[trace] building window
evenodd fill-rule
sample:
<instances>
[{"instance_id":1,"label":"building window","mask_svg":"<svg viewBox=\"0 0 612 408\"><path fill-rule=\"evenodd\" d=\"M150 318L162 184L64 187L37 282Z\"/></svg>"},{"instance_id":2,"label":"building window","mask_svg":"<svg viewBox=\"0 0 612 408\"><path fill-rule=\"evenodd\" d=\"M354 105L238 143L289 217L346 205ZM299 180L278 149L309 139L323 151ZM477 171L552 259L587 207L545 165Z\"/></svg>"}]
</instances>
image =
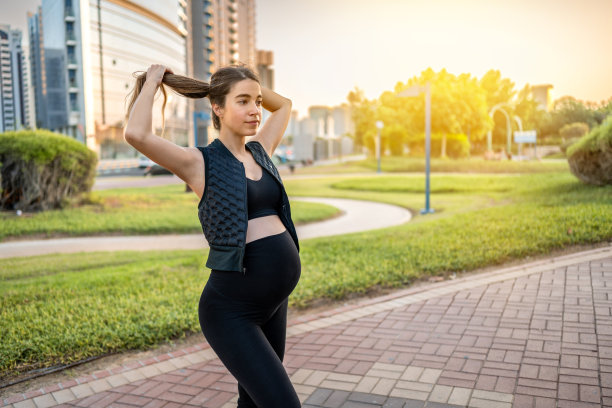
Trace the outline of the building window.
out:
<instances>
[{"instance_id":1,"label":"building window","mask_svg":"<svg viewBox=\"0 0 612 408\"><path fill-rule=\"evenodd\" d=\"M76 78L76 70L72 69L69 69L68 73L69 75L69 86L72 87L77 87Z\"/></svg>"},{"instance_id":2,"label":"building window","mask_svg":"<svg viewBox=\"0 0 612 408\"><path fill-rule=\"evenodd\" d=\"M74 112L78 112L79 111L78 107L77 94L75 93L71 93L70 96L70 110Z\"/></svg>"}]
</instances>

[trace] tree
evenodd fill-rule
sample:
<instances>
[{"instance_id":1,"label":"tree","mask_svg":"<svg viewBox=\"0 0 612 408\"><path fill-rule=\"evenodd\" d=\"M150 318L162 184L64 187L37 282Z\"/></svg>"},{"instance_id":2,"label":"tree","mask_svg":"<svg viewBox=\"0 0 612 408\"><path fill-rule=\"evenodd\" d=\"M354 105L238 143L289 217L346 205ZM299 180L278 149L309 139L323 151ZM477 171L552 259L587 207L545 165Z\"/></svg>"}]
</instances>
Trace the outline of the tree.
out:
<instances>
[{"instance_id":1,"label":"tree","mask_svg":"<svg viewBox=\"0 0 612 408\"><path fill-rule=\"evenodd\" d=\"M485 91L488 110L501 103L506 104L504 109L511 119L513 115L511 104L516 92L514 89L515 84L510 79L502 78L500 70L490 70L484 74L480 81L480 85ZM493 118L492 138L499 143L505 142L507 137L506 130L507 127L505 115L501 112L497 112Z\"/></svg>"},{"instance_id":2,"label":"tree","mask_svg":"<svg viewBox=\"0 0 612 408\"><path fill-rule=\"evenodd\" d=\"M389 143L397 152L399 144L407 144L413 149L421 144L424 139L425 129L425 98L422 94L417 97L397 97L400 92L415 85L423 86L429 81L431 93L431 128L432 134L441 134L440 157L447 157L447 134L469 134L474 135L475 139L482 139L491 125L491 121L488 117L485 94L477 80L468 74L464 74L459 77L449 73L444 69L437 73L429 68L418 77L410 78L405 84L398 81L393 92L389 91L383 92L380 97L376 117L385 123L385 128L390 127L390 130L382 132L392 138L401 138ZM453 144L460 139L453 137Z\"/></svg>"},{"instance_id":3,"label":"tree","mask_svg":"<svg viewBox=\"0 0 612 408\"><path fill-rule=\"evenodd\" d=\"M458 101L458 108L461 109L459 115L461 127L461 133L468 135L468 140L471 144L485 139L487 132L493 127L493 121L488 115L489 106L487 102L487 96L486 92L479 83L477 79L469 74L462 74L457 78L456 97Z\"/></svg>"},{"instance_id":4,"label":"tree","mask_svg":"<svg viewBox=\"0 0 612 408\"><path fill-rule=\"evenodd\" d=\"M578 122L587 123L591 129L595 127L599 124L595 118L594 111L590 109L582 102L571 96L565 96L554 101L553 108L554 115L556 115L559 119L558 123L561 125L556 130L567 124Z\"/></svg>"},{"instance_id":5,"label":"tree","mask_svg":"<svg viewBox=\"0 0 612 408\"><path fill-rule=\"evenodd\" d=\"M354 133L353 138L356 146L367 146L370 151L374 151L373 143L376 132L375 127L375 102L368 100L365 96L363 91L356 86L354 91L350 91L347 97L351 110L351 119L353 120L354 128Z\"/></svg>"},{"instance_id":6,"label":"tree","mask_svg":"<svg viewBox=\"0 0 612 408\"><path fill-rule=\"evenodd\" d=\"M520 117L522 124L523 130L538 130L545 121L546 112L538 108L538 103L533 98L532 87L527 83L519 92L516 99L512 105L514 113L515 114Z\"/></svg>"},{"instance_id":7,"label":"tree","mask_svg":"<svg viewBox=\"0 0 612 408\"><path fill-rule=\"evenodd\" d=\"M502 78L499 70L490 70L484 74L480 81L480 85L485 90L487 103L490 108L500 103L510 103L516 93L514 89L515 84L510 79Z\"/></svg>"}]
</instances>

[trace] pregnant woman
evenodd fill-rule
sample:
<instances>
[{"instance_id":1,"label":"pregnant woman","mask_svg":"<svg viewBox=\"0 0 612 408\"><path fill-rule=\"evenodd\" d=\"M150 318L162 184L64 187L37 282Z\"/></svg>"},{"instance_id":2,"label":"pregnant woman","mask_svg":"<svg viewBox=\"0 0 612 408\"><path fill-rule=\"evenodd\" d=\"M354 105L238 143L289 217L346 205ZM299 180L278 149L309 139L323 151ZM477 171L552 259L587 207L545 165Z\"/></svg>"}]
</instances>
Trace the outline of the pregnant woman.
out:
<instances>
[{"instance_id":1,"label":"pregnant woman","mask_svg":"<svg viewBox=\"0 0 612 408\"><path fill-rule=\"evenodd\" d=\"M213 74L209 83L174 74L170 68L154 63L136 81L126 115L125 139L135 149L183 179L199 197L198 215L210 249L206 265L212 271L200 297L198 312L201 329L209 344L238 383L238 407L283 408L301 407L300 401L282 364L285 349L288 297L299 281L301 270L298 239L291 216L289 201L277 169L270 158L280 142L288 123L291 111L291 101L260 85L257 76L246 66L229 66L221 68ZM152 133L152 108L155 95L160 85L165 98L165 86L186 97L195 98L208 97L211 103L213 125L219 132L219 137L205 147L181 147ZM266 122L259 128L263 107L270 112Z\"/></svg>"}]
</instances>

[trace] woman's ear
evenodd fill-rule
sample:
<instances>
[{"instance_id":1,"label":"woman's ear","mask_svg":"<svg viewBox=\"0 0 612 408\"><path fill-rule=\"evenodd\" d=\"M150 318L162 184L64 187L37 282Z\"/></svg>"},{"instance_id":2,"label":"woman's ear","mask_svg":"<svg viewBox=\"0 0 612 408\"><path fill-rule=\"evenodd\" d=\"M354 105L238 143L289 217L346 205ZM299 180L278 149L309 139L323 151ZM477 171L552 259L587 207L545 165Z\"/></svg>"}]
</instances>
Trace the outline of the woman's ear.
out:
<instances>
[{"instance_id":1,"label":"woman's ear","mask_svg":"<svg viewBox=\"0 0 612 408\"><path fill-rule=\"evenodd\" d=\"M224 111L225 110L218 105L216 104L211 104L213 110L216 115L220 118L222 117Z\"/></svg>"}]
</instances>

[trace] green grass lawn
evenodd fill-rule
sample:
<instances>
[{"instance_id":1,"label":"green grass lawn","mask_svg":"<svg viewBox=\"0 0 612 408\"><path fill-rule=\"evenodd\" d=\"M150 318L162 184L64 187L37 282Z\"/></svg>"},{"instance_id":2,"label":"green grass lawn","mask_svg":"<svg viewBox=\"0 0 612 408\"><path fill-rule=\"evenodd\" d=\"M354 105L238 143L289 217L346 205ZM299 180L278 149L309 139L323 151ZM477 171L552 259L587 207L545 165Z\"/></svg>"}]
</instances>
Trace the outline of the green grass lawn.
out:
<instances>
[{"instance_id":1,"label":"green grass lawn","mask_svg":"<svg viewBox=\"0 0 612 408\"><path fill-rule=\"evenodd\" d=\"M540 161L490 161L477 157L460 159L449 159L431 158L429 171L451 173L455 172L466 173L533 173L569 171L569 166L566 160L556 160L544 159ZM363 160L344 162L340 164L333 164L303 167L300 163L296 166L294 174L315 174L363 172L376 171L378 163L375 157L369 157ZM386 156L381 159L381 172L425 172L425 157L418 157Z\"/></svg>"},{"instance_id":2,"label":"green grass lawn","mask_svg":"<svg viewBox=\"0 0 612 408\"><path fill-rule=\"evenodd\" d=\"M193 193L185 193L183 184L158 187L116 189L95 191L83 198L81 204L72 208L35 213L26 213L18 217L14 212L0 211L0 242L9 239L27 239L75 236L186 233L202 232L197 217L197 196ZM473 159L452 160L432 159L431 173L447 172L476 173L511 173L569 171L567 162L514 162L508 161L498 162ZM369 173L374 177L379 176L376 172L376 159L371 158L361 161L323 166L296 168L295 174L326 174ZM296 202L291 204L294 223L298 225L333 217L339 210L318 203ZM408 173L417 179L423 175L424 158L385 157L382 161L382 171L404 176ZM444 207L454 206L465 207L466 201L454 194L447 197L440 197L439 203ZM402 197L392 203L406 206L406 199ZM296 194L305 195L302 189L293 189ZM335 196L335 190L324 192L328 196ZM367 199L375 199L376 194L370 194ZM409 203L416 208L417 204Z\"/></svg>"},{"instance_id":3,"label":"green grass lawn","mask_svg":"<svg viewBox=\"0 0 612 408\"><path fill-rule=\"evenodd\" d=\"M405 287L422 278L472 270L578 245L612 240L612 186L596 187L583 184L567 172L543 172L535 174L504 174L432 175L431 205L437 213L424 216L417 214L424 203L424 176L412 174L374 175L359 177L344 176L286 180L285 185L290 196L322 196L366 199L401 205L414 211L414 220L401 226L333 237L323 237L301 241L302 278L289 300L292 308L305 308L318 299L341 299L380 288ZM197 317L198 300L210 272L204 265L207 250L192 251L91 253L4 259L0 273L0 369L3 375L74 361L101 354L132 349L144 350L200 329ZM151 189L136 201L151 200Z\"/></svg>"},{"instance_id":4,"label":"green grass lawn","mask_svg":"<svg viewBox=\"0 0 612 408\"><path fill-rule=\"evenodd\" d=\"M193 192L185 193L184 185L169 185L158 187L117 189L94 191L78 207L34 213L28 213L18 216L13 212L0 212L0 242L9 238L43 238L73 236L185 233L202 233L197 213L198 198ZM292 217L296 225L325 219L337 215L339 210L334 207L317 203L291 202Z\"/></svg>"}]
</instances>

